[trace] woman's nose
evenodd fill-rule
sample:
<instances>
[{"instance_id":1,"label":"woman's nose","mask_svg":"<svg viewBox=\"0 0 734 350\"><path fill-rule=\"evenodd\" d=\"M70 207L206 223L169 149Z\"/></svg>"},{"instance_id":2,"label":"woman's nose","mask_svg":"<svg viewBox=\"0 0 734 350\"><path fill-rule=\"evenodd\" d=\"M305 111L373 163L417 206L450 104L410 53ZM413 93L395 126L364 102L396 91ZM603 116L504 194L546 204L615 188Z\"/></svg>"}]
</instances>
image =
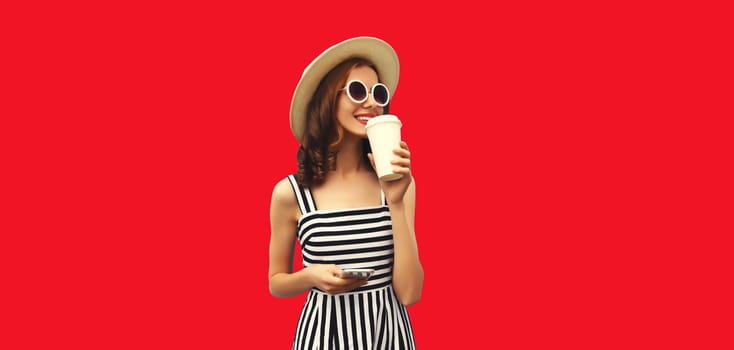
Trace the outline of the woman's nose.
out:
<instances>
[{"instance_id":1,"label":"woman's nose","mask_svg":"<svg viewBox=\"0 0 734 350\"><path fill-rule=\"evenodd\" d=\"M377 106L377 103L372 93L368 92L367 95L368 95L363 105L363 107L367 108L371 108Z\"/></svg>"}]
</instances>

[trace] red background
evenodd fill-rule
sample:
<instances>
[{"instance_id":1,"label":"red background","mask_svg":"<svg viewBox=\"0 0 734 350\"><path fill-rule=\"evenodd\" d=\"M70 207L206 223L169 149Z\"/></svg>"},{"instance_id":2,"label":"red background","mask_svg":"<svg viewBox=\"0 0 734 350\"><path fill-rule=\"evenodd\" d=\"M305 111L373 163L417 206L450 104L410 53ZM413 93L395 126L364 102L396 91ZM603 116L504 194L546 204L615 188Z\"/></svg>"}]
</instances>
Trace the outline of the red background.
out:
<instances>
[{"instance_id":1,"label":"red background","mask_svg":"<svg viewBox=\"0 0 734 350\"><path fill-rule=\"evenodd\" d=\"M24 1L24 6L2 4L2 54L0 110L2 173L2 288L0 344L2 348L146 349L171 348L220 349L289 348L303 297L276 299L269 294L267 284L270 191L276 182L294 170L296 146L287 124L291 94L304 67L325 48L352 35L374 35L392 43L401 60L401 77L391 110L404 121L403 138L411 145L418 195L416 231L426 275L423 299L410 309L419 349L628 348L729 348L732 344L732 245L726 240L732 233L732 93L731 16L720 6L703 2L646 4L537 3L402 5L381 2L271 3L81 3L45 4Z\"/></svg>"}]
</instances>

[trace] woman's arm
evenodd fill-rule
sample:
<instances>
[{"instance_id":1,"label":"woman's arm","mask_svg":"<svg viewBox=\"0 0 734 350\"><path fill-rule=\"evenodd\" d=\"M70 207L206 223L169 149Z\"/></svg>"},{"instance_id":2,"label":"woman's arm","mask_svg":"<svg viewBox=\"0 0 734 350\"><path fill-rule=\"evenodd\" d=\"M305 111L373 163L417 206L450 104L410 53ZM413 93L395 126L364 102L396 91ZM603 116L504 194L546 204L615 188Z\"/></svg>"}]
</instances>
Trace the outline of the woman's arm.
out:
<instances>
[{"instance_id":1,"label":"woman's arm","mask_svg":"<svg viewBox=\"0 0 734 350\"><path fill-rule=\"evenodd\" d=\"M308 290L311 286L303 270L298 273L292 273L297 221L299 213L297 202L287 179L283 179L273 188L270 210L270 216L271 234L269 252L269 288L272 295L278 297L287 297L296 295Z\"/></svg>"},{"instance_id":2,"label":"woman's arm","mask_svg":"<svg viewBox=\"0 0 734 350\"><path fill-rule=\"evenodd\" d=\"M418 256L418 248L414 229L415 207L415 182L413 178L402 200L392 202L388 201L391 215L392 223L394 246L393 287L401 303L407 306L417 303L421 296L424 277L423 269Z\"/></svg>"},{"instance_id":3,"label":"woman's arm","mask_svg":"<svg viewBox=\"0 0 734 350\"><path fill-rule=\"evenodd\" d=\"M394 150L396 158L392 160L393 171L404 176L397 181L380 181L384 193L386 197L391 216L392 224L394 247L393 284L395 292L401 303L407 306L418 302L421 295L424 278L423 269L418 256L418 250L414 227L416 196L416 186L410 170L411 164L410 159L411 155L406 142L401 141L400 146ZM369 155L374 167L373 156Z\"/></svg>"}]
</instances>

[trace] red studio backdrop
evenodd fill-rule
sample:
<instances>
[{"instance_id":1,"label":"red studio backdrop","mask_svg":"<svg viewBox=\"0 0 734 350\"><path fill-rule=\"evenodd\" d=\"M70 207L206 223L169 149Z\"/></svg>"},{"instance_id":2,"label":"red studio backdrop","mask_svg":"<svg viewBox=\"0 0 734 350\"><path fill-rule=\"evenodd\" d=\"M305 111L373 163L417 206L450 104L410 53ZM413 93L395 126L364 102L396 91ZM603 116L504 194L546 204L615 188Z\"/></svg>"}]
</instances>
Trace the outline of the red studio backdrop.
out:
<instances>
[{"instance_id":1,"label":"red studio backdrop","mask_svg":"<svg viewBox=\"0 0 734 350\"><path fill-rule=\"evenodd\" d=\"M392 43L401 60L400 80L390 110L403 120L403 137L411 146L417 190L416 232L426 278L421 302L409 308L419 349L570 349L731 348L731 246L726 239L732 232L732 88L731 21L717 4L562 3L440 4L351 3L143 2L139 3L69 2L1 6L2 51L0 121L2 170L0 238L2 286L0 349L288 349L305 295L278 300L268 292L269 201L273 184L295 170L297 146L287 123L291 94L304 67L326 47L352 36L373 35Z\"/></svg>"}]
</instances>

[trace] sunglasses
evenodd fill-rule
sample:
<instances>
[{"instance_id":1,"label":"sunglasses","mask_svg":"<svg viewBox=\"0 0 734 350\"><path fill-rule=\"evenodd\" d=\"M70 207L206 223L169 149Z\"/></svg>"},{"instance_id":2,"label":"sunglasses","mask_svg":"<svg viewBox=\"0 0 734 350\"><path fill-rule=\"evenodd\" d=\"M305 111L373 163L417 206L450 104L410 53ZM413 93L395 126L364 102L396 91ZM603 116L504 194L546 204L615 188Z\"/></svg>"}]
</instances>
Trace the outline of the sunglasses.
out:
<instances>
[{"instance_id":1,"label":"sunglasses","mask_svg":"<svg viewBox=\"0 0 734 350\"><path fill-rule=\"evenodd\" d=\"M390 97L388 88L383 83L378 83L374 85L369 93L366 85L362 81L356 80L350 80L345 87L339 90L346 90L347 95L351 101L361 104L367 100L368 94L372 95L377 105L383 107L387 105Z\"/></svg>"}]
</instances>

